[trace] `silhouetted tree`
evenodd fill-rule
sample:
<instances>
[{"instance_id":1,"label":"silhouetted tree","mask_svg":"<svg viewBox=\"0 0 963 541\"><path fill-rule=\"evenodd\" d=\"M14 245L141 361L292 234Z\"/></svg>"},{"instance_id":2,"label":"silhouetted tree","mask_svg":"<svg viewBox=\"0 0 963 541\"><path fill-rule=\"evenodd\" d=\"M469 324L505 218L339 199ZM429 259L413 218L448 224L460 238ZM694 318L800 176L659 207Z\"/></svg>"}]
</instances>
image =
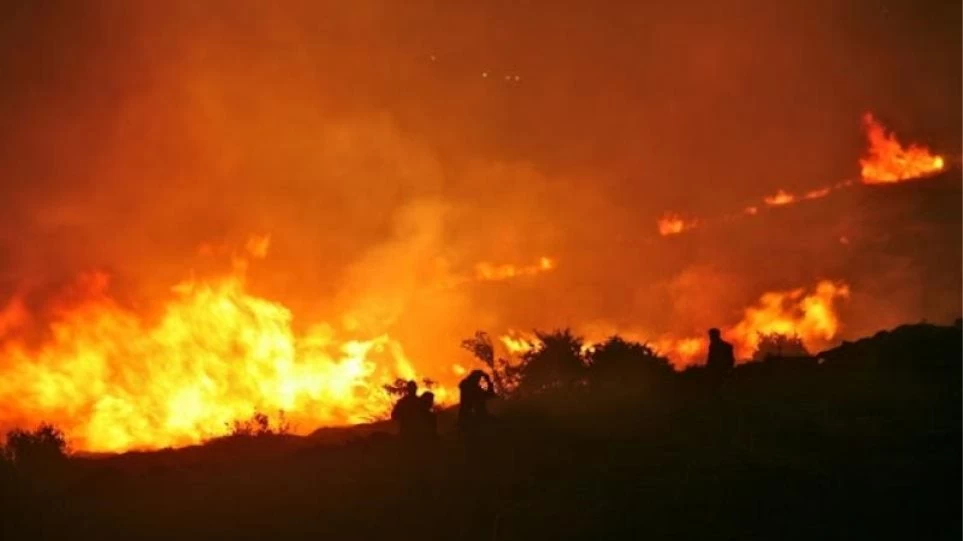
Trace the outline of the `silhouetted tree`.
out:
<instances>
[{"instance_id":1,"label":"silhouetted tree","mask_svg":"<svg viewBox=\"0 0 963 541\"><path fill-rule=\"evenodd\" d=\"M800 337L796 334L790 335L779 333L759 333L760 340L754 353L752 359L755 361L764 361L770 357L807 357L811 355L806 349Z\"/></svg>"},{"instance_id":2,"label":"silhouetted tree","mask_svg":"<svg viewBox=\"0 0 963 541\"><path fill-rule=\"evenodd\" d=\"M607 391L622 390L627 391L638 390L640 386L647 386L670 378L674 372L667 358L660 356L648 345L626 340L618 336L614 336L590 349L587 354L589 383L594 387Z\"/></svg>"},{"instance_id":3,"label":"silhouetted tree","mask_svg":"<svg viewBox=\"0 0 963 541\"><path fill-rule=\"evenodd\" d=\"M491 374L496 394L503 396L508 396L517 384L518 369L507 360L502 358L496 358L492 341L487 332L477 331L472 338L462 340L461 347L469 351L488 368Z\"/></svg>"},{"instance_id":4,"label":"silhouetted tree","mask_svg":"<svg viewBox=\"0 0 963 541\"><path fill-rule=\"evenodd\" d=\"M573 334L569 328L548 333L535 331L539 343L536 348L523 354L518 373L519 378L518 391L524 394L533 394L555 390L571 390L585 377L586 363L583 353L583 339Z\"/></svg>"},{"instance_id":5,"label":"silhouetted tree","mask_svg":"<svg viewBox=\"0 0 963 541\"><path fill-rule=\"evenodd\" d=\"M291 430L290 424L286 419L283 411L279 411L276 423L272 426L270 417L266 414L261 412L255 411L251 418L244 420L236 420L230 426L232 436L255 436L278 435L288 434Z\"/></svg>"},{"instance_id":6,"label":"silhouetted tree","mask_svg":"<svg viewBox=\"0 0 963 541\"><path fill-rule=\"evenodd\" d=\"M67 449L66 440L62 431L50 424L43 423L33 432L21 429L13 429L7 433L3 453L7 459L18 465L40 466L65 459Z\"/></svg>"}]
</instances>

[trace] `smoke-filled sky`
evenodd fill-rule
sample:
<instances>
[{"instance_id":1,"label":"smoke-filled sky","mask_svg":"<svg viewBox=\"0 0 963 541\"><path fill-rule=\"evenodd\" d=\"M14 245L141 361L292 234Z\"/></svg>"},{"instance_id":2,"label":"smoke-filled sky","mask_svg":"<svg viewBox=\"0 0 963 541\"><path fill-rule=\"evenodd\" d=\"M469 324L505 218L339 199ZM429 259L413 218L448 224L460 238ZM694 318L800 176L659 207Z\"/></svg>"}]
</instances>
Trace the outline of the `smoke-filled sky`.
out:
<instances>
[{"instance_id":1,"label":"smoke-filled sky","mask_svg":"<svg viewBox=\"0 0 963 541\"><path fill-rule=\"evenodd\" d=\"M0 199L0 300L28 288L33 304L81 270L109 270L116 297L147 313L176 281L211 264L198 247L241 245L250 234L271 234L270 255L251 266L250 288L293 309L296 323L348 320L398 336L412 356L458 355L457 340L477 328L596 327L685 334L739 320L740 310L768 290L809 287L823 277L852 283L848 335L919 318L944 319L960 315L959 173L936 188L861 191L679 238L658 238L654 222L666 210L702 217L737 211L780 189L803 192L858 175L858 159L866 147L860 117L869 110L907 141L919 141L958 160L961 142L961 4L905 0L773 2L766 0L731 2L445 1L231 2L5 2L0 20ZM443 286L453 276L470 275L480 261L532 266L542 255L554 258L556 270L510 280Z\"/></svg>"}]
</instances>

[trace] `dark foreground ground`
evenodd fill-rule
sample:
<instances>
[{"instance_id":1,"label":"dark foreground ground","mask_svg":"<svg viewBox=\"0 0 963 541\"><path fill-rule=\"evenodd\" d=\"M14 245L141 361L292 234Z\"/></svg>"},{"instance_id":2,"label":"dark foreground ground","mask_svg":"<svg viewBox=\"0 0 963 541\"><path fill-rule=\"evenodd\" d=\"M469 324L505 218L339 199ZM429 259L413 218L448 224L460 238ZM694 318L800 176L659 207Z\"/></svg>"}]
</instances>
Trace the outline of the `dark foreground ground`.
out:
<instances>
[{"instance_id":1,"label":"dark foreground ground","mask_svg":"<svg viewBox=\"0 0 963 541\"><path fill-rule=\"evenodd\" d=\"M914 325L823 353L824 362L783 361L740 367L720 393L710 392L698 373L690 372L646 393L621 400L589 393L550 401L499 404L498 424L485 441L472 448L449 436L423 449L407 449L389 436L372 435L370 428L304 437L231 438L195 448L94 459L75 459L41 471L7 470L3 477L2 539L642 539L961 539L961 336L959 328Z\"/></svg>"}]
</instances>

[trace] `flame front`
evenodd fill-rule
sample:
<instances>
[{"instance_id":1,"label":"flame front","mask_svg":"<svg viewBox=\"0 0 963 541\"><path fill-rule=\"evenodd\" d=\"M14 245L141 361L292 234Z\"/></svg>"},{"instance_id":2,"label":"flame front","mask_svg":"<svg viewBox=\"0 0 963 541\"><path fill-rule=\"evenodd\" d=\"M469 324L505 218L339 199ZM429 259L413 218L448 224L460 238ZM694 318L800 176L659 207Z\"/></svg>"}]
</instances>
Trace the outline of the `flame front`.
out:
<instances>
[{"instance_id":1,"label":"flame front","mask_svg":"<svg viewBox=\"0 0 963 541\"><path fill-rule=\"evenodd\" d=\"M875 120L871 113L866 113L863 118L864 126L869 143L868 156L860 160L862 181L868 184L891 183L920 178L938 173L944 169L945 163L943 156L931 154L927 148L911 144L905 149L892 133L887 133L885 127Z\"/></svg>"},{"instance_id":2,"label":"flame front","mask_svg":"<svg viewBox=\"0 0 963 541\"><path fill-rule=\"evenodd\" d=\"M523 333L516 331L510 329L507 333L499 337L500 342L511 355L516 356L520 356L536 349L541 342L535 334L527 333Z\"/></svg>"},{"instance_id":3,"label":"flame front","mask_svg":"<svg viewBox=\"0 0 963 541\"><path fill-rule=\"evenodd\" d=\"M786 291L774 291L763 294L756 305L745 309L743 319L733 327L725 332L725 336L735 344L737 357L743 359L751 357L759 344L760 334L776 333L786 335L798 335L808 350L813 351L826 345L838 334L840 321L835 309L835 301L849 297L849 286L844 283L824 280L819 282L810 293L804 287Z\"/></svg>"},{"instance_id":4,"label":"flame front","mask_svg":"<svg viewBox=\"0 0 963 541\"><path fill-rule=\"evenodd\" d=\"M863 122L869 144L866 157L860 159L862 184L879 184L892 183L928 177L945 170L946 162L942 156L932 154L927 148L912 144L906 148L873 117L871 113L866 113L863 118ZM768 207L779 207L796 204L804 200L822 199L835 191L851 187L855 182L851 179L814 189L798 195L779 188L774 194L762 197L762 203ZM657 221L658 231L661 236L677 235L695 227L711 223L712 219L683 219L678 213L666 212ZM754 216L760 214L760 206L752 205L743 208L740 213L726 215L729 218L739 215Z\"/></svg>"},{"instance_id":5,"label":"flame front","mask_svg":"<svg viewBox=\"0 0 963 541\"><path fill-rule=\"evenodd\" d=\"M292 315L285 306L246 293L242 276L229 276L209 283L181 283L156 323L150 323L120 306L106 294L107 276L95 273L85 280L88 296L81 304L60 313L50 328L50 340L35 348L20 340L7 340L0 350L0 428L50 421L64 429L75 448L92 451L112 451L187 445L227 433L229 422L249 418L255 409L272 415L282 410L297 432L311 429L320 424L344 424L367 420L384 412L389 403L379 384L414 373L400 346L386 335L363 340L336 341L332 327L318 324L298 336L292 328Z\"/></svg>"}]
</instances>

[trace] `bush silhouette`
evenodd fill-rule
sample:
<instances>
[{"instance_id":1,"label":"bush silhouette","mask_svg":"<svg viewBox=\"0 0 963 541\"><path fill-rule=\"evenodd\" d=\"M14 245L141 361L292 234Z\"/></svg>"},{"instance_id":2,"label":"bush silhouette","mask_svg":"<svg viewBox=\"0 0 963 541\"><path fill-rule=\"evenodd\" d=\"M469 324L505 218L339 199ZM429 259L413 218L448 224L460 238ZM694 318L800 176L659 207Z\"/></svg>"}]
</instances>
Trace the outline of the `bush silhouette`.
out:
<instances>
[{"instance_id":1,"label":"bush silhouette","mask_svg":"<svg viewBox=\"0 0 963 541\"><path fill-rule=\"evenodd\" d=\"M618 336L612 336L607 340L591 348L587 354L589 384L595 389L610 392L632 392L641 389L650 389L666 381L673 376L673 369L668 359L660 356L648 345L626 340Z\"/></svg>"},{"instance_id":2,"label":"bush silhouette","mask_svg":"<svg viewBox=\"0 0 963 541\"><path fill-rule=\"evenodd\" d=\"M32 466L42 466L65 459L67 450L66 441L63 432L51 424L43 423L33 431L14 429L7 433L3 454L8 460L17 465Z\"/></svg>"},{"instance_id":3,"label":"bush silhouette","mask_svg":"<svg viewBox=\"0 0 963 541\"><path fill-rule=\"evenodd\" d=\"M569 328L548 333L536 331L539 343L536 348L523 354L519 372L518 392L524 395L529 395L560 390L571 390L583 381L586 374L586 361L583 353L584 347L583 339L573 334Z\"/></svg>"},{"instance_id":4,"label":"bush silhouette","mask_svg":"<svg viewBox=\"0 0 963 541\"><path fill-rule=\"evenodd\" d=\"M790 357L809 357L810 353L806 349L800 337L796 334L790 335L779 333L759 333L759 342L751 360L758 361L764 361L771 357L781 358Z\"/></svg>"},{"instance_id":5,"label":"bush silhouette","mask_svg":"<svg viewBox=\"0 0 963 541\"><path fill-rule=\"evenodd\" d=\"M280 435L284 435L291 432L291 428L290 424L286 419L283 411L279 411L276 423L272 426L270 417L266 414L261 412L256 411L249 419L243 420L236 420L229 426L230 430L230 436L251 437L257 436Z\"/></svg>"}]
</instances>

